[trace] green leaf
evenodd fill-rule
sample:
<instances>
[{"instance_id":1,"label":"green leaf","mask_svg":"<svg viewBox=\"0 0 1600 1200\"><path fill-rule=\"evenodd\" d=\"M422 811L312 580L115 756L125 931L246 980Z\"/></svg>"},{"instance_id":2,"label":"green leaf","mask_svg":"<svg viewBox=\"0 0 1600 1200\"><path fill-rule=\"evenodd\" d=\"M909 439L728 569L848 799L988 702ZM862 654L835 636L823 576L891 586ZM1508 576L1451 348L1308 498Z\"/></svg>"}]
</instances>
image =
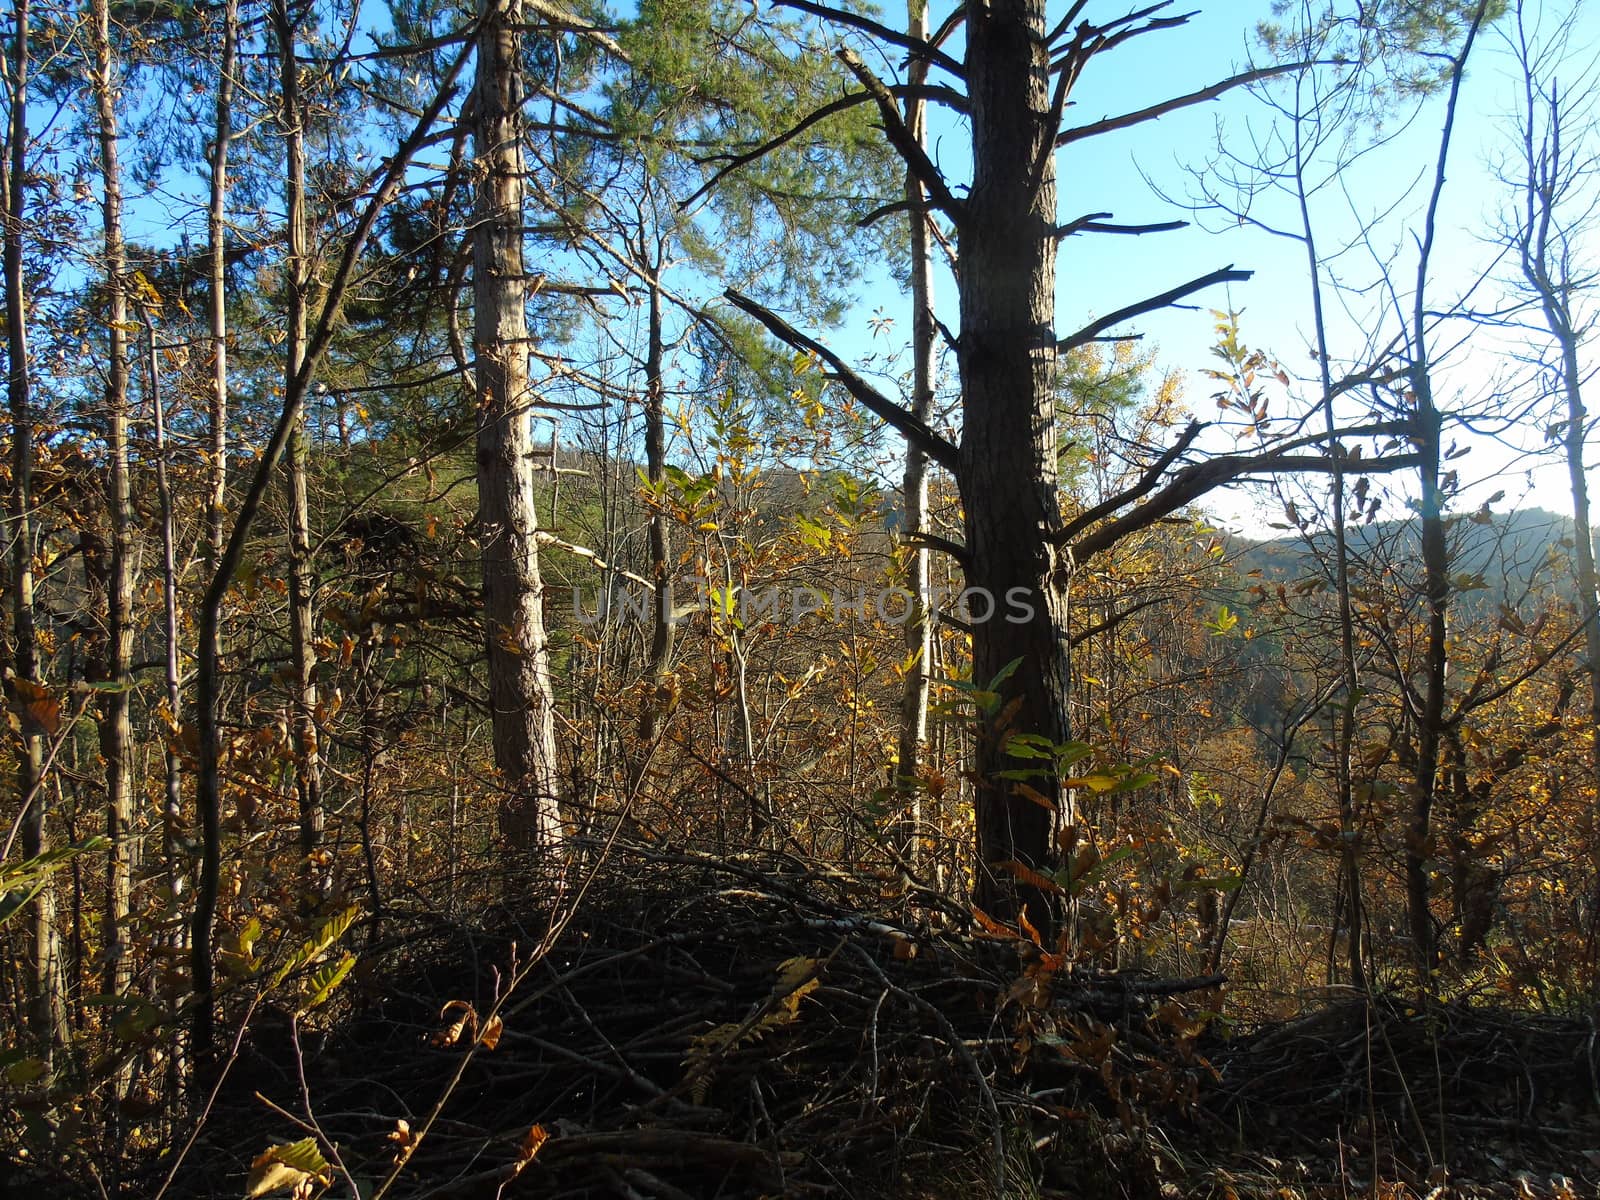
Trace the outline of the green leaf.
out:
<instances>
[{"instance_id":1,"label":"green leaf","mask_svg":"<svg viewBox=\"0 0 1600 1200\"><path fill-rule=\"evenodd\" d=\"M12 864L0 865L0 925L22 910L42 891L50 876L62 866L80 854L97 852L109 846L109 839L100 834L82 840L53 848L34 857Z\"/></svg>"},{"instance_id":2,"label":"green leaf","mask_svg":"<svg viewBox=\"0 0 1600 1200\"><path fill-rule=\"evenodd\" d=\"M1004 752L1008 757L1026 759L1054 759L1056 755L1056 747L1049 739L1037 734L1014 734L1005 741Z\"/></svg>"},{"instance_id":3,"label":"green leaf","mask_svg":"<svg viewBox=\"0 0 1600 1200\"><path fill-rule=\"evenodd\" d=\"M37 1081L46 1074L48 1067L44 1060L33 1057L24 1057L6 1067L3 1073L8 1083L18 1087L25 1087Z\"/></svg>"},{"instance_id":4,"label":"green leaf","mask_svg":"<svg viewBox=\"0 0 1600 1200\"><path fill-rule=\"evenodd\" d=\"M1012 660L1002 667L990 682L987 691L991 692L997 692L1001 684L1010 678L1018 669L1023 659L1019 657Z\"/></svg>"},{"instance_id":5,"label":"green leaf","mask_svg":"<svg viewBox=\"0 0 1600 1200\"><path fill-rule=\"evenodd\" d=\"M305 942L296 951L274 976L271 985L275 987L282 983L289 975L309 964L336 942L344 934L360 915L360 906L352 905L329 919Z\"/></svg>"},{"instance_id":6,"label":"green leaf","mask_svg":"<svg viewBox=\"0 0 1600 1200\"><path fill-rule=\"evenodd\" d=\"M350 972L357 960L354 954L346 952L335 962L325 964L314 972L306 982L305 989L306 997L298 1011L303 1014L317 1008L326 1001Z\"/></svg>"}]
</instances>

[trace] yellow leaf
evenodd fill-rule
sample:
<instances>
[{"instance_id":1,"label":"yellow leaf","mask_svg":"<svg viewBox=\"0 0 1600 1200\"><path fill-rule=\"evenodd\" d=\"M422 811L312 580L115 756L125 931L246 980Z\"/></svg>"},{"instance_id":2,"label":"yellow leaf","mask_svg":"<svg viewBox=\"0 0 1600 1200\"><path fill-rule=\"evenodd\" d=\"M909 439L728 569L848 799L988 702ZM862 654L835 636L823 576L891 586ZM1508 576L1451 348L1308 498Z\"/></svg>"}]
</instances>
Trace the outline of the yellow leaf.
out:
<instances>
[{"instance_id":1,"label":"yellow leaf","mask_svg":"<svg viewBox=\"0 0 1600 1200\"><path fill-rule=\"evenodd\" d=\"M327 1185L331 1180L331 1173L314 1137L292 1143L272 1146L254 1159L246 1183L245 1198L250 1200L284 1190L299 1191L309 1184Z\"/></svg>"}]
</instances>

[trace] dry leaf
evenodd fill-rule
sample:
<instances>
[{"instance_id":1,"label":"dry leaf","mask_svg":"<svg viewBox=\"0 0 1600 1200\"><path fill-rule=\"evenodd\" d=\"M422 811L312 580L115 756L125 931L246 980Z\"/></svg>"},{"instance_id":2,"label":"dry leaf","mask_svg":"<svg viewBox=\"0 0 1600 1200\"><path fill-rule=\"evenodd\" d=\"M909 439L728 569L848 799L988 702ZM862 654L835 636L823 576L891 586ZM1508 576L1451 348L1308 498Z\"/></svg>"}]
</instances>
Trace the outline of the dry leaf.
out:
<instances>
[{"instance_id":1,"label":"dry leaf","mask_svg":"<svg viewBox=\"0 0 1600 1200\"><path fill-rule=\"evenodd\" d=\"M449 1047L461 1042L470 1024L474 1036L471 1040L475 1041L478 1024L478 1019L475 1009L467 1002L460 1000L449 1001L442 1009L440 1015L441 1020L449 1019L451 1012L459 1012L459 1016L445 1028L432 1036L431 1044L437 1047Z\"/></svg>"},{"instance_id":2,"label":"dry leaf","mask_svg":"<svg viewBox=\"0 0 1600 1200\"><path fill-rule=\"evenodd\" d=\"M524 1164L533 1160L549 1137L549 1133L542 1124L535 1124L529 1130L522 1144L518 1160Z\"/></svg>"}]
</instances>

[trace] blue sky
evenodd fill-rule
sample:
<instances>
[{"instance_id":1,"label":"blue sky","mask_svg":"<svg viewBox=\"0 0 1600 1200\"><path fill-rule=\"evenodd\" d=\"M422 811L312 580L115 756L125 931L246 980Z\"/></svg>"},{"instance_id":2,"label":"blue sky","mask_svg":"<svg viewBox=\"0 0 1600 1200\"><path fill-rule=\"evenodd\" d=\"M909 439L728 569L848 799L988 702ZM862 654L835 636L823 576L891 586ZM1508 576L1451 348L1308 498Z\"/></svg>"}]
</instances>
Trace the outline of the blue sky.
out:
<instances>
[{"instance_id":1,"label":"blue sky","mask_svg":"<svg viewBox=\"0 0 1600 1200\"><path fill-rule=\"evenodd\" d=\"M1178 232L1140 237L1078 236L1064 243L1059 261L1059 327L1063 330L1224 265L1255 271L1252 280L1198 295L1199 311L1169 311L1142 318L1138 325L1161 362L1189 376L1189 404L1202 419L1216 414L1210 383L1194 373L1210 361L1214 307L1240 309L1243 340L1276 356L1294 376L1312 373L1306 267L1300 246L1244 227L1211 233L1198 225ZM1143 125L1071 145L1057 157L1061 218L1107 210L1126 223L1186 216L1153 193L1151 184L1177 197L1191 189L1186 169L1204 164L1221 136L1237 143L1268 117L1258 101L1241 91ZM1240 69L1247 57L1256 22L1269 14L1269 0L1230 0L1205 5L1180 29L1146 35L1092 63L1074 93L1068 124L1087 122L1201 88ZM1485 164L1501 150L1515 98L1510 59L1501 38L1485 35L1466 83L1442 215L1434 295L1439 306L1466 286L1493 256L1482 237L1505 198ZM1415 257L1409 234L1424 204L1443 106L1434 101L1406 134L1348 180L1351 207L1378 212L1400 202L1374 240L1378 257L1391 257L1399 278L1413 278ZM131 233L159 242L172 238L175 222L201 236L203 180L182 173L167 178L164 192L130 205ZM879 311L896 319L894 341L909 329L904 299L880 277L866 282L860 304L829 340L848 355L866 356L887 346L868 334L870 316ZM1512 470L1510 452L1485 443L1463 462L1464 478L1485 480L1460 501L1470 505L1504 485L1512 504L1521 496L1522 466L1507 483L1493 477ZM1442 372L1443 393L1481 393L1498 366L1488 348L1459 357ZM964 128L948 117L935 125L933 151L955 181L966 177L968 153ZM1277 516L1243 494L1215 496L1209 507L1233 524L1259 534ZM1524 500L1565 512L1569 504L1562 471L1550 468L1535 472L1533 492ZM1326 212L1326 238L1335 242L1355 228L1355 216L1336 204ZM1334 347L1360 345L1362 320L1344 320L1334 327ZM1344 265L1350 279L1367 279L1377 272L1371 256L1353 253ZM1600 45L1600 20L1591 4L1574 42ZM941 309L954 326L953 281L940 280ZM1105 20L1129 7L1101 1L1087 15ZM1213 449L1231 449L1232 438L1223 434L1209 443ZM904 20L895 7L880 14L892 26ZM1477 297L1484 306L1498 297L1492 285ZM1550 0L1547 9L1565 11L1569 0ZM934 8L935 23L949 10L946 2ZM1424 179L1407 198L1407 186Z\"/></svg>"},{"instance_id":2,"label":"blue sky","mask_svg":"<svg viewBox=\"0 0 1600 1200\"><path fill-rule=\"evenodd\" d=\"M1210 307L1239 309L1243 341L1272 353L1295 376L1314 373L1307 267L1300 245L1244 226L1212 233L1198 223L1183 231L1138 237L1081 235L1064 243L1059 261L1058 327L1063 330L1225 265L1255 271L1253 279L1197 295L1198 311L1175 310L1142 318L1137 325L1162 361L1189 376L1188 402L1201 419L1215 415L1211 383L1194 373L1209 362L1214 329ZM1242 90L1146 124L1071 145L1057 157L1061 219L1108 210L1125 223L1186 217L1153 193L1152 185L1177 198L1193 190L1186 169L1205 165L1220 136L1242 145L1252 124L1262 128L1270 118L1261 104ZM1483 240L1505 198L1488 165L1503 149L1516 99L1514 65L1500 36L1489 31L1480 42L1463 91L1435 252L1430 304L1440 307L1467 289L1492 261L1496 251ZM1085 123L1200 89L1244 66L1257 21L1269 16L1270 4L1259 0L1207 4L1184 28L1144 36L1091 64L1075 91L1067 124ZM1392 212L1373 238L1373 253L1351 253L1340 269L1350 280L1370 280L1384 258L1405 287L1415 278L1414 231L1426 204L1444 105L1434 100L1406 131L1346 181L1347 198L1325 208L1322 236L1329 245L1349 237L1357 226L1355 213ZM1520 502L1567 512L1570 505L1562 469L1535 470L1532 491L1523 499L1525 466L1502 447L1483 442L1460 462L1466 487L1457 503L1470 508L1502 486L1509 495L1500 508ZM1453 357L1440 373L1442 401L1457 395L1480 399L1499 364L1483 348ZM1279 511L1242 492L1215 496L1208 506L1234 526L1262 534ZM962 129L950 122L934 131L935 150L954 179L965 176L967 151ZM1370 319L1334 321L1332 344L1358 350ZM1582 15L1574 45L1600 43L1600 19L1591 5ZM1492 281L1474 295L1479 307L1487 307L1503 294ZM954 323L949 279L942 280L941 308ZM1401 512L1404 495L1397 494L1385 515ZM1121 9L1100 5L1090 13L1103 18ZM1211 441L1216 450L1233 446L1225 435ZM1227 224L1214 215L1203 221L1212 228Z\"/></svg>"}]
</instances>

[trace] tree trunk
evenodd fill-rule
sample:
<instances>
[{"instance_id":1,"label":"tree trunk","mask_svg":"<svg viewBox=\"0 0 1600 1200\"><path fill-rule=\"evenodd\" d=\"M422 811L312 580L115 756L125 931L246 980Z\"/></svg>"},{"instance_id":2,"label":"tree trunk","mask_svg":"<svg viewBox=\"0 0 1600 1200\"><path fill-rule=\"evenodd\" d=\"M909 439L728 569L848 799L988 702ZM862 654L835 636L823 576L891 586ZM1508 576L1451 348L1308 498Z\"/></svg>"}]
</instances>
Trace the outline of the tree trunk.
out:
<instances>
[{"instance_id":1,"label":"tree trunk","mask_svg":"<svg viewBox=\"0 0 1600 1200\"><path fill-rule=\"evenodd\" d=\"M474 239L475 380L478 407L477 461L479 493L478 517L495 762L508 789L500 810L501 830L515 848L554 846L561 836L553 704L538 554L528 365L527 284L523 260L525 165L522 143L521 0L484 0L477 43L474 143L480 173Z\"/></svg>"},{"instance_id":2,"label":"tree trunk","mask_svg":"<svg viewBox=\"0 0 1600 1200\"><path fill-rule=\"evenodd\" d=\"M215 123L211 150L208 211L209 309L212 362L212 384L210 400L209 498L207 508L207 544L213 569L222 554L225 538L227 467L227 424L228 402L226 290L226 200L228 188L227 168L231 138L233 83L238 38L238 0L225 0L223 39L215 108Z\"/></svg>"},{"instance_id":3,"label":"tree trunk","mask_svg":"<svg viewBox=\"0 0 1600 1200\"><path fill-rule=\"evenodd\" d=\"M932 626L926 600L929 593L929 550L915 540L926 530L928 495L928 453L912 441L907 444L903 480L905 587L912 597L903 636L907 667L902 686L898 751L895 778L904 819L897 846L905 866L914 873L919 867L924 790L919 781L923 748L927 736ZM913 380L910 411L917 420L929 424L933 408L936 359L930 218L926 190L913 170L905 178L910 220ZM907 33L912 38L924 42L930 37L927 0L909 0ZM904 105L907 128L920 146L926 142L925 103L909 97ZM908 81L914 87L926 82L929 67L925 59L912 58Z\"/></svg>"},{"instance_id":4,"label":"tree trunk","mask_svg":"<svg viewBox=\"0 0 1600 1200\"><path fill-rule=\"evenodd\" d=\"M28 301L23 276L23 224L26 210L27 82L29 59L29 0L18 0L14 11L15 35L9 73L9 154L0 170L3 211L5 299L8 369L8 400L12 425L12 467L7 536L12 556L11 600L14 681L8 691L38 695L42 690L34 616L33 527L33 428L27 338ZM52 891L47 883L33 902L27 972L29 1022L39 1051L49 1062L68 1039ZM21 811L20 838L23 858L35 858L47 848L43 779L43 736L41 730L25 724L18 739L16 786Z\"/></svg>"},{"instance_id":5,"label":"tree trunk","mask_svg":"<svg viewBox=\"0 0 1600 1200\"><path fill-rule=\"evenodd\" d=\"M325 819L321 790L320 751L316 726L317 695L313 613L314 578L311 557L311 536L307 486L308 454L304 407L291 429L285 456L289 557L288 577L290 640L293 673L291 705L301 848L309 856L322 841ZM281 120L285 136L285 193L287 233L285 387L302 371L307 338L307 306L311 265L307 226L304 133L305 109L301 99L295 27L284 2L273 4L272 17L280 56ZM327 890L327 873L306 863L307 879L313 881L312 891L319 895Z\"/></svg>"},{"instance_id":6,"label":"tree trunk","mask_svg":"<svg viewBox=\"0 0 1600 1200\"><path fill-rule=\"evenodd\" d=\"M651 691L646 695L639 730L639 761L631 784L635 792L643 782L643 771L660 730L661 721L667 705L663 690L670 672L674 633L670 571L670 531L667 514L661 504L653 504L649 524L650 577L654 588L652 607L652 630L647 677ZM648 323L646 355L645 444L647 479L654 490L663 487L665 458L664 352L661 295L659 283L660 256L659 247L655 263L649 267Z\"/></svg>"},{"instance_id":7,"label":"tree trunk","mask_svg":"<svg viewBox=\"0 0 1600 1200\"><path fill-rule=\"evenodd\" d=\"M1304 173L1306 158L1302 121L1295 120L1295 191L1307 260L1324 420L1332 466L1330 486L1335 563L1335 587L1340 643L1341 700L1333 733L1334 772L1340 827L1339 868L1341 883L1335 892L1343 898L1343 913L1335 913L1335 928L1342 923L1348 932L1347 968L1351 987L1365 988L1363 945L1364 916L1359 855L1359 822L1355 802L1353 767L1360 687L1350 581L1345 447L1336 440L1337 419L1318 246ZM1237 894L1232 892L1219 936L1218 954Z\"/></svg>"},{"instance_id":8,"label":"tree trunk","mask_svg":"<svg viewBox=\"0 0 1600 1200\"><path fill-rule=\"evenodd\" d=\"M1037 768L1042 760L1013 758L1005 748L1009 736L1032 733L1058 743L1068 736L1067 588L1070 564L1059 559L1050 540L1060 527L1054 416L1055 178L1044 0L998 0L967 5L967 64L974 152L973 182L960 235L959 284L962 320L958 351L964 404L959 479L965 511L968 588L977 593L968 609L973 619L973 679L981 689L1009 670L980 730L976 752L975 802L978 840L978 903L1000 917L1027 914L1041 930L1054 909L1049 892L1029 881L1029 874L1049 867L1065 815L1059 782L1053 776L1030 781L1052 808L1017 793L1000 771Z\"/></svg>"},{"instance_id":9,"label":"tree trunk","mask_svg":"<svg viewBox=\"0 0 1600 1200\"><path fill-rule=\"evenodd\" d=\"M1426 628L1411 805L1405 836L1405 880L1409 927L1417 963L1425 981L1437 961L1427 862L1431 857L1431 817L1437 782L1445 702L1449 594L1449 556L1444 529L1441 460L1442 420L1432 398L1428 367L1424 361L1413 373L1412 386L1416 397L1419 452L1421 558L1424 572L1422 590L1426 607Z\"/></svg>"},{"instance_id":10,"label":"tree trunk","mask_svg":"<svg viewBox=\"0 0 1600 1200\"><path fill-rule=\"evenodd\" d=\"M1406 828L1404 869L1408 916L1416 961L1423 986L1428 989L1437 959L1427 863L1431 856L1431 817L1437 786L1441 741L1444 732L1448 662L1448 611L1451 589L1444 517L1445 496L1442 463L1443 418L1432 390L1432 369L1427 338L1429 317L1426 302L1426 289L1464 69L1487 11L1487 0L1481 0L1453 63L1430 200L1423 227L1411 316L1409 381L1414 405L1412 439L1419 455L1419 511L1426 626L1422 687L1416 700L1418 730L1410 812Z\"/></svg>"},{"instance_id":11,"label":"tree trunk","mask_svg":"<svg viewBox=\"0 0 1600 1200\"><path fill-rule=\"evenodd\" d=\"M132 980L125 927L130 907L134 864L131 830L133 798L131 699L133 640L133 516L128 453L128 405L129 401L127 272L122 229L122 198L108 0L93 0L91 28L94 63L91 86L95 98L101 159L104 275L108 304L107 327L108 355L105 397L106 451L111 465L106 498L111 532L105 679L111 688L102 695L99 734L105 769L109 844L103 938L106 964L104 991L119 996Z\"/></svg>"}]
</instances>

